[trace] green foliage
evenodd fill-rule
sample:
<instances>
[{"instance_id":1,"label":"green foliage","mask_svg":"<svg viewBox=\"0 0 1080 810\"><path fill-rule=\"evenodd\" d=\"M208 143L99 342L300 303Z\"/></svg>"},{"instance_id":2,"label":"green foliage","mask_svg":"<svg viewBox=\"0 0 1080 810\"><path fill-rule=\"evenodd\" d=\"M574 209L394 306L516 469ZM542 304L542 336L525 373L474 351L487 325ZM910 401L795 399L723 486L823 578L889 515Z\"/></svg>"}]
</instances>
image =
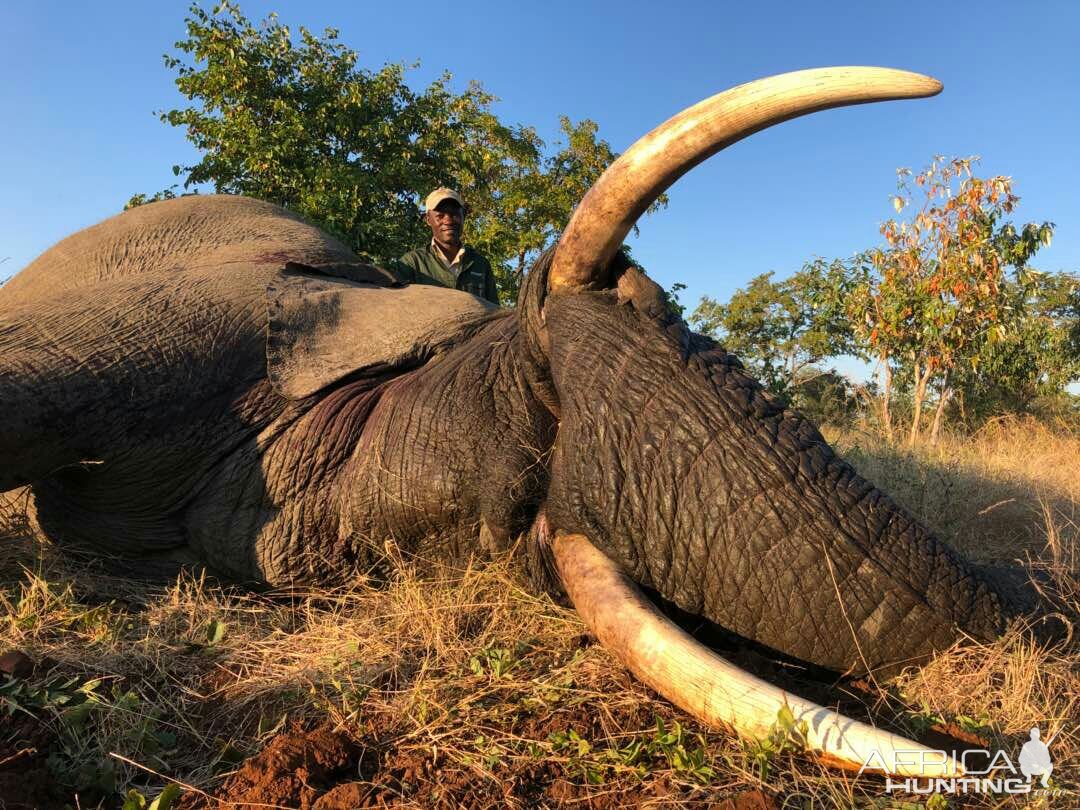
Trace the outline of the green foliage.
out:
<instances>
[{"instance_id":1,"label":"green foliage","mask_svg":"<svg viewBox=\"0 0 1080 810\"><path fill-rule=\"evenodd\" d=\"M908 712L906 718L907 724L915 736L922 736L936 728L940 729L947 728L951 723L942 715L931 708L923 701L919 711ZM958 728L967 733L978 735L994 734L998 732L988 714L982 713L977 716L960 714L953 716L952 722Z\"/></svg>"},{"instance_id":2,"label":"green foliage","mask_svg":"<svg viewBox=\"0 0 1080 810\"><path fill-rule=\"evenodd\" d=\"M686 307L680 300L679 294L682 290L686 289L686 285L680 282L675 282L670 289L665 291L667 306L670 313L680 318L685 318L685 313Z\"/></svg>"},{"instance_id":3,"label":"green foliage","mask_svg":"<svg viewBox=\"0 0 1080 810\"><path fill-rule=\"evenodd\" d=\"M185 189L210 184L216 192L248 195L283 205L338 236L360 254L385 259L399 256L431 239L419 213L422 196L440 184L460 189L469 205L465 239L488 257L497 276L503 301L514 301L526 265L556 239L578 201L616 155L599 137L595 122L559 119L565 141L549 155L533 127L502 124L491 109L497 99L473 81L460 94L452 90L449 72L418 92L406 84L406 66L391 63L374 72L361 66L358 54L338 41L338 31L328 27L321 36L301 27L296 34L273 14L257 26L244 16L237 5L227 0L209 12L193 4L187 18L187 38L175 43L178 55L165 55L166 67L177 72L176 86L192 105L158 113L162 122L185 129L188 139L202 154L197 164L173 166ZM174 197L171 188L151 196L135 194L128 206Z\"/></svg>"},{"instance_id":4,"label":"green foliage","mask_svg":"<svg viewBox=\"0 0 1080 810\"><path fill-rule=\"evenodd\" d=\"M33 715L43 712L51 713L64 719L66 723L77 722L80 716L84 719L93 703L98 700L97 691L102 682L97 679L81 683L78 677L60 677L37 682L8 677L0 686L0 712L10 716L18 712Z\"/></svg>"},{"instance_id":5,"label":"green foliage","mask_svg":"<svg viewBox=\"0 0 1080 810\"><path fill-rule=\"evenodd\" d=\"M174 166L174 174L185 175L184 187L211 183L217 192L252 195L288 207L337 234L359 250L375 256L393 256L423 242L424 230L418 215L418 195L444 182L461 186L468 197L479 200L499 182L510 164L536 162L539 141L531 130L503 127L489 110L494 98L474 83L459 95L450 90L447 74L417 93L404 82L405 66L393 63L373 72L358 66L358 55L337 40L338 32L328 28L321 37L301 27L298 37L273 14L259 26L250 22L233 3L224 2L210 13L194 4L187 19L187 38L176 43L180 56L165 56L166 65L177 72L176 86L194 105L159 113L162 121L185 129L189 140L204 154L196 165Z\"/></svg>"},{"instance_id":6,"label":"green foliage","mask_svg":"<svg viewBox=\"0 0 1080 810\"><path fill-rule=\"evenodd\" d=\"M55 771L68 774L68 781L78 786L78 778L72 779L70 775L89 762L95 762L94 755L87 753L94 750L104 727L109 727L113 737L113 742L133 756L152 759L157 766L166 767L164 755L176 748L178 738L162 719L162 710L147 704L139 694L114 684L107 693L97 690L98 682L91 682L82 688L87 697L83 702L69 706L59 713L65 730L63 752L54 759L52 766Z\"/></svg>"},{"instance_id":7,"label":"green foliage","mask_svg":"<svg viewBox=\"0 0 1080 810\"><path fill-rule=\"evenodd\" d=\"M700 735L695 736L696 746L687 739L681 724L675 721L669 730L662 718L656 717L656 732L645 746L645 752L655 761L661 761L676 772L702 782L709 782L716 774L710 763L704 738Z\"/></svg>"},{"instance_id":8,"label":"green foliage","mask_svg":"<svg viewBox=\"0 0 1080 810\"><path fill-rule=\"evenodd\" d=\"M106 690L102 678L83 681L76 677L55 677L40 681L8 679L0 686L0 714L10 715L19 712L57 722L61 744L48 758L48 767L58 782L79 792L85 797L111 797L117 790L119 780L114 759L103 756L98 744L104 728L109 728L112 743L140 758L149 758L163 768L166 764L162 756L176 748L178 738L161 720L161 710L147 706L137 693L114 684ZM178 795L178 788L172 786L163 791L156 800L148 803L138 791L128 793L124 805L153 810L166 810Z\"/></svg>"},{"instance_id":9,"label":"green foliage","mask_svg":"<svg viewBox=\"0 0 1080 810\"><path fill-rule=\"evenodd\" d=\"M580 736L577 731L571 729L565 732L559 731L550 733L548 739L554 752L563 753L569 753L578 757L583 757L589 754L592 750L591 744Z\"/></svg>"},{"instance_id":10,"label":"green foliage","mask_svg":"<svg viewBox=\"0 0 1080 810\"><path fill-rule=\"evenodd\" d=\"M853 282L848 265L840 260L829 262L816 258L789 278L777 281L771 272L754 277L745 288L739 289L725 305L705 296L690 317L694 328L723 342L726 348L739 356L752 372L774 393L788 396L806 379L805 370L827 358L857 351L842 306Z\"/></svg>"},{"instance_id":11,"label":"green foliage","mask_svg":"<svg viewBox=\"0 0 1080 810\"><path fill-rule=\"evenodd\" d=\"M1004 280L1002 292L1009 315L1006 326L996 340L983 342L965 364L958 367L953 382L958 417L970 428L993 417L1009 413L1024 413L1065 415L1072 406L1064 392L1069 383L1080 378L1080 277L1074 274L1040 272L1025 268L1017 272L1017 278Z\"/></svg>"},{"instance_id":12,"label":"green foliage","mask_svg":"<svg viewBox=\"0 0 1080 810\"><path fill-rule=\"evenodd\" d=\"M781 755L805 751L808 726L805 720L797 722L791 710L786 704L777 712L777 718L766 737L758 741L746 744L746 751L757 770L759 778L764 782L768 781L770 768Z\"/></svg>"},{"instance_id":13,"label":"green foliage","mask_svg":"<svg viewBox=\"0 0 1080 810\"><path fill-rule=\"evenodd\" d=\"M898 169L898 193L893 199L897 213L909 208L915 212L904 220L890 219L880 227L887 247L871 251L860 269L860 279L848 301L848 316L866 354L878 358L890 376L897 369L911 374L913 383L909 445L920 436L922 407L931 391L938 390L938 406L931 437L937 436L944 406L953 394L956 376L978 372L979 362L1021 329L1026 312L1016 306L1025 296L1012 294L1007 269L1013 268L1015 284L1024 285L1023 271L1029 259L1052 239L1053 223L1028 224L1019 230L1004 219L1020 201L1012 191L1012 179L1001 175L984 179L973 175L972 166L978 158L945 158L937 155L925 169L914 176L909 169ZM888 383L882 393L882 410L888 428Z\"/></svg>"},{"instance_id":14,"label":"green foliage","mask_svg":"<svg viewBox=\"0 0 1080 810\"><path fill-rule=\"evenodd\" d=\"M221 643L225 637L228 629L227 623L218 619L214 619L207 623L206 634L206 645L209 647L214 647Z\"/></svg>"},{"instance_id":15,"label":"green foliage","mask_svg":"<svg viewBox=\"0 0 1080 810\"><path fill-rule=\"evenodd\" d=\"M178 785L170 784L163 789L154 800L149 800L139 791L135 789L129 789L122 805L122 810L168 810L180 795L182 791Z\"/></svg>"},{"instance_id":16,"label":"green foliage","mask_svg":"<svg viewBox=\"0 0 1080 810\"><path fill-rule=\"evenodd\" d=\"M514 301L527 268L545 250L553 245L568 222L575 207L604 171L618 156L606 141L598 138L598 125L587 118L576 124L566 117L560 116L560 127L564 140L557 143L557 152L533 161L520 161L510 166L500 183L492 185L483 210L469 213L474 218L471 241L491 260L499 281L501 298L505 301ZM652 212L667 204L667 195L662 195L647 211ZM542 152L544 143L536 138L537 154Z\"/></svg>"},{"instance_id":17,"label":"green foliage","mask_svg":"<svg viewBox=\"0 0 1080 810\"><path fill-rule=\"evenodd\" d=\"M485 647L476 654L470 657L469 668L474 674L481 675L486 674L493 678L499 679L506 676L520 664L516 652L504 647Z\"/></svg>"},{"instance_id":18,"label":"green foliage","mask_svg":"<svg viewBox=\"0 0 1080 810\"><path fill-rule=\"evenodd\" d=\"M650 736L636 737L620 747L599 749L573 729L549 733L548 740L551 751L568 757L571 772L577 772L587 784L602 784L605 780L605 772L610 769L631 769L640 779L650 771L668 769L679 775L703 783L709 783L716 775L704 738L700 734L690 738L677 720L669 726L658 716L655 729ZM536 748L533 753L540 756L543 752Z\"/></svg>"},{"instance_id":19,"label":"green foliage","mask_svg":"<svg viewBox=\"0 0 1080 810\"><path fill-rule=\"evenodd\" d=\"M149 195L142 193L138 193L132 196L125 204L124 209L125 211L138 206L164 200L174 199L177 195L174 190L178 187L176 183L168 188Z\"/></svg>"},{"instance_id":20,"label":"green foliage","mask_svg":"<svg viewBox=\"0 0 1080 810\"><path fill-rule=\"evenodd\" d=\"M910 421L909 443L921 436L924 404L936 405L930 436L934 440L947 414L972 429L995 415L1020 412L1074 416L1078 405L1065 389L1080 378L1080 280L1075 274L1038 272L1027 262L1053 238L1053 223L1015 225L1006 219L1019 202L1009 177L978 178L971 172L975 159L936 159L918 175L899 169L899 194L892 198L897 212L917 209L910 217L882 224L886 245L858 254L848 261L815 259L790 278L777 280L771 272L757 276L725 305L705 296L690 318L694 327L723 341L768 388L818 421L846 423L857 413L854 393L836 371L821 371L827 359L842 355L877 361L882 383L864 388L890 438L897 414Z\"/></svg>"},{"instance_id":21,"label":"green foliage","mask_svg":"<svg viewBox=\"0 0 1080 810\"><path fill-rule=\"evenodd\" d=\"M833 369L826 370L813 366L808 366L800 371L793 386L788 391L792 405L817 424L827 424L837 426L850 426L859 414L859 402L855 387L847 378Z\"/></svg>"}]
</instances>

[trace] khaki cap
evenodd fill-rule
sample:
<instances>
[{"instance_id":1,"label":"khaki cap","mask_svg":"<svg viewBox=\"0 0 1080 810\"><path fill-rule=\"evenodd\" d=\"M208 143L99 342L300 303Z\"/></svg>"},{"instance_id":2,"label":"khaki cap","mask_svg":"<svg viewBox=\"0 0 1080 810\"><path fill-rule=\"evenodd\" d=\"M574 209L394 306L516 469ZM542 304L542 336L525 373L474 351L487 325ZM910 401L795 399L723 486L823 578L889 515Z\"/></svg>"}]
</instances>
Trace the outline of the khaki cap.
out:
<instances>
[{"instance_id":1,"label":"khaki cap","mask_svg":"<svg viewBox=\"0 0 1080 810\"><path fill-rule=\"evenodd\" d=\"M425 209L429 211L433 210L442 202L449 199L457 202L463 209L465 206L464 200L458 192L446 187L440 187L431 192L427 197L425 201Z\"/></svg>"}]
</instances>

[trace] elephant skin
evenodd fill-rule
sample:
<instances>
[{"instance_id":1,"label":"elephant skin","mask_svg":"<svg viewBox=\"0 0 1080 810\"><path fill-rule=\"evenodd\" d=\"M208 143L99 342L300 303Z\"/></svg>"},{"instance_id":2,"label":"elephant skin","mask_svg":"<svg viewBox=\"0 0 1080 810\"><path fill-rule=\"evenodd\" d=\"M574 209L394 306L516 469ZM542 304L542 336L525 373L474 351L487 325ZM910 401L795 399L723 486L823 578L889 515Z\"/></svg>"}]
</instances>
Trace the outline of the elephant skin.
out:
<instances>
[{"instance_id":1,"label":"elephant skin","mask_svg":"<svg viewBox=\"0 0 1080 810\"><path fill-rule=\"evenodd\" d=\"M40 530L55 540L85 543L126 556L134 569L163 559L196 561L234 580L275 585L337 581L358 571L378 575L389 540L414 560L454 561L511 547L518 536L535 586L558 589L542 525L585 534L635 580L683 609L786 655L835 670L866 670L927 655L962 636L993 639L1022 608L835 455L812 423L776 402L726 351L667 313L660 288L617 256L606 287L573 294L547 291L548 256L529 273L516 310L494 310L466 293L434 287L402 287L296 216L267 203L232 196L190 196L139 207L63 240L0 289L1 489L32 486Z\"/></svg>"}]
</instances>

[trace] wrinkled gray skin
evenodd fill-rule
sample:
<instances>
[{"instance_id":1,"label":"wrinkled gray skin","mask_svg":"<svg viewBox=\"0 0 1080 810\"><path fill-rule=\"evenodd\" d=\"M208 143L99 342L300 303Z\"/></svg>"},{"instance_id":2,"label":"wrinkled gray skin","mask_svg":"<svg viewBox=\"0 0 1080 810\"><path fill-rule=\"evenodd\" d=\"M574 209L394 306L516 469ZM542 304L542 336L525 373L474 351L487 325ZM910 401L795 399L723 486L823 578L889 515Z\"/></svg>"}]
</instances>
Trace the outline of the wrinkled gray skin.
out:
<instances>
[{"instance_id":1,"label":"wrinkled gray skin","mask_svg":"<svg viewBox=\"0 0 1080 810\"><path fill-rule=\"evenodd\" d=\"M356 261L342 245L273 205L236 197L189 197L140 207L62 241L0 289L0 490L31 484L40 531L57 540L89 543L131 557L133 569L167 560L198 561L233 579L277 584L338 579L357 570L378 573L390 537L404 554L450 561L507 547L523 532L528 567L538 587L555 587L542 525L586 534L641 583L691 613L795 658L838 670L858 670L926 655L960 637L992 638L1017 609L953 552L838 458L809 421L779 406L726 352L666 315L659 288L635 269L615 264L609 290L546 295L546 260L530 273L517 310L489 312L467 294L430 287L386 289L331 276L367 277L364 269L325 268L323 276L284 267L289 260L314 267ZM370 310L373 294L402 306Z\"/></svg>"}]
</instances>

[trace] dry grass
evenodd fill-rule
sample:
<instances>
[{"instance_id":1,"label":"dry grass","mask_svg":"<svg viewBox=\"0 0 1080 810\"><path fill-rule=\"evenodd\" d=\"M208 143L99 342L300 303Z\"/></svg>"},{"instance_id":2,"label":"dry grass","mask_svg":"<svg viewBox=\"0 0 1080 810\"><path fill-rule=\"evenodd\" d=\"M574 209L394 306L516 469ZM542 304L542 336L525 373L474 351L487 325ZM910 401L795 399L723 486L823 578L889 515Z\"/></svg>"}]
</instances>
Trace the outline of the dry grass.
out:
<instances>
[{"instance_id":1,"label":"dry grass","mask_svg":"<svg viewBox=\"0 0 1080 810\"><path fill-rule=\"evenodd\" d=\"M876 434L855 430L844 433L826 430L826 438L862 473L956 547L975 559L999 561L1026 557L1049 558L1076 571L1075 555L1080 528L1080 434L1054 430L1034 420L1007 418L991 422L973 436L944 436L936 447L923 445L912 451L887 444Z\"/></svg>"},{"instance_id":2,"label":"dry grass","mask_svg":"<svg viewBox=\"0 0 1080 810\"><path fill-rule=\"evenodd\" d=\"M0 649L19 648L41 663L31 679L0 693L0 700L17 701L51 726L54 743L48 766L51 776L79 793L80 807L119 807L118 797L132 787L152 796L164 781L109 755L113 753L206 791L280 730L331 722L362 742L377 763L363 777L384 779L383 798L408 804L611 805L691 806L754 788L791 800L790 807L905 806L899 799L886 800L881 780L832 772L787 746L751 746L700 727L631 679L588 635L575 614L527 591L510 560L421 579L404 563L386 585L287 595L253 595L187 577L168 584L139 583L101 573L89 562L34 541L15 525L0 542ZM1006 423L971 438L906 454L861 433L830 437L860 469L967 552L987 559L1027 557L1051 572L1076 607L1077 507L1080 503L1080 440L1030 423ZM885 685L880 702L907 705L907 726L946 721L983 735L1014 758L1032 724L1054 739L1055 785L1069 794L1033 800L1051 806L1077 806L1080 741L1080 655L1070 649L1039 650L1018 631L992 645L959 647ZM927 797L907 797L908 806L921 806Z\"/></svg>"}]
</instances>

